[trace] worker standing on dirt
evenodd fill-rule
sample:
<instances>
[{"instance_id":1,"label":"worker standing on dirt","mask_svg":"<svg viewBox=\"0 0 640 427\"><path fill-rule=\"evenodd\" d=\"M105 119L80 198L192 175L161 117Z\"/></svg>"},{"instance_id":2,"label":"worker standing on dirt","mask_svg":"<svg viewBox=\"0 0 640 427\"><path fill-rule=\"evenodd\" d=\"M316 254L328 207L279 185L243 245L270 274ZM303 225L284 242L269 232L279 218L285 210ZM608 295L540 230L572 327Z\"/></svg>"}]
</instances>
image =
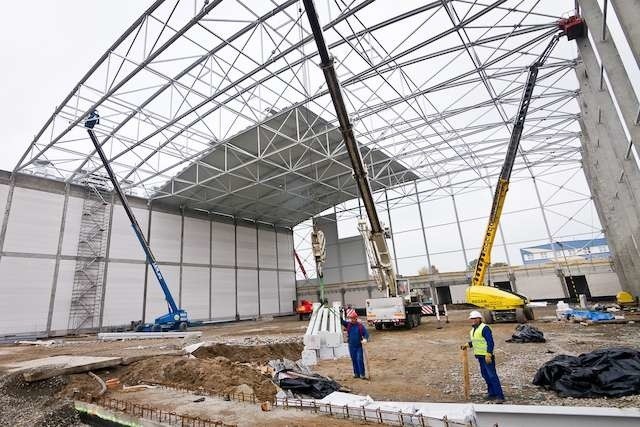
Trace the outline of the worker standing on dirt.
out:
<instances>
[{"instance_id":1,"label":"worker standing on dirt","mask_svg":"<svg viewBox=\"0 0 640 427\"><path fill-rule=\"evenodd\" d=\"M366 379L365 370L363 348L363 344L366 344L369 337L366 327L358 320L358 314L353 310L349 315L349 321L341 320L342 324L347 331L349 351L352 362L354 374L352 377Z\"/></svg>"},{"instance_id":2,"label":"worker standing on dirt","mask_svg":"<svg viewBox=\"0 0 640 427\"><path fill-rule=\"evenodd\" d=\"M469 347L473 347L474 355L479 362L481 374L487 384L488 390L487 399L499 403L503 403L505 399L496 370L494 352L494 342L491 329L483 321L482 314L475 310L470 312L468 319L472 321L472 327L470 331L470 341L461 347L466 350Z\"/></svg>"}]
</instances>

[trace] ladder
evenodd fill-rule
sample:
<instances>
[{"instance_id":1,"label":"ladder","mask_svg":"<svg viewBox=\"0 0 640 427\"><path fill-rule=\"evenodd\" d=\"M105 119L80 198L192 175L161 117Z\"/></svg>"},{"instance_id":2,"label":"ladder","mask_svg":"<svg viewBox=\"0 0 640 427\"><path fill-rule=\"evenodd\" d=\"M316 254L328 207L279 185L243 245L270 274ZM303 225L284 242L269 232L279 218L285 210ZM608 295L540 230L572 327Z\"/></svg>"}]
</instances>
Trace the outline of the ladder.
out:
<instances>
[{"instance_id":1,"label":"ladder","mask_svg":"<svg viewBox=\"0 0 640 427\"><path fill-rule=\"evenodd\" d=\"M82 215L80 226L77 254L68 325L68 334L77 334L79 330L98 327L99 315L102 296L105 251L107 235L109 204L105 199L101 192L95 185L87 183L88 192L83 204Z\"/></svg>"}]
</instances>

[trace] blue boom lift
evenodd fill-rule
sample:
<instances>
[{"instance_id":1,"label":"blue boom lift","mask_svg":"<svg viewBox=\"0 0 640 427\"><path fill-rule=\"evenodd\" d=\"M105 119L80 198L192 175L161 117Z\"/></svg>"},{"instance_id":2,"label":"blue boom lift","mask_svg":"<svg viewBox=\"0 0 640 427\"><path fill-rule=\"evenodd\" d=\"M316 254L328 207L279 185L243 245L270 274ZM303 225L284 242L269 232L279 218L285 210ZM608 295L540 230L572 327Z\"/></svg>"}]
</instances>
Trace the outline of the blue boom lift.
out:
<instances>
[{"instance_id":1,"label":"blue boom lift","mask_svg":"<svg viewBox=\"0 0 640 427\"><path fill-rule=\"evenodd\" d=\"M186 311L178 307L173 297L161 272L156 259L152 252L150 247L144 236L138 223L119 184L96 136L93 130L94 126L99 124L99 116L96 110L93 110L85 122L85 127L109 177L116 193L130 221L135 234L139 241L146 255L147 260L153 271L164 294L168 307L168 313L156 318L152 324L138 324L135 329L138 332L156 332L172 330L176 330L185 331L188 326L195 326L190 322Z\"/></svg>"}]
</instances>

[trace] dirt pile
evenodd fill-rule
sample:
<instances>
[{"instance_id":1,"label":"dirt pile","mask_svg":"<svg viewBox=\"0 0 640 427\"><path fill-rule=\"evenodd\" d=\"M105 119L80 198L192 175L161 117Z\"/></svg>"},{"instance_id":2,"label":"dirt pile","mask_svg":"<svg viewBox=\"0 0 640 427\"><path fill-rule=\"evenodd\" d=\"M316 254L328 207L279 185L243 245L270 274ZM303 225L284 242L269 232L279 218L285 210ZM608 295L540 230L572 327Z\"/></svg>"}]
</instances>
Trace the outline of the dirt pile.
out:
<instances>
[{"instance_id":1,"label":"dirt pile","mask_svg":"<svg viewBox=\"0 0 640 427\"><path fill-rule=\"evenodd\" d=\"M33 383L26 383L20 373L0 378L0 426L35 426L39 427L78 426L82 425L71 400L58 397L68 384L68 377L57 377Z\"/></svg>"},{"instance_id":2,"label":"dirt pile","mask_svg":"<svg viewBox=\"0 0 640 427\"><path fill-rule=\"evenodd\" d=\"M265 364L270 360L287 358L285 359L298 360L304 347L303 342L292 342L288 343L279 343L264 345L249 346L221 344L218 343L201 347L192 354L201 359L211 359L220 356L224 357L233 362L249 363L251 362Z\"/></svg>"},{"instance_id":3,"label":"dirt pile","mask_svg":"<svg viewBox=\"0 0 640 427\"><path fill-rule=\"evenodd\" d=\"M269 376L262 374L252 367L219 356L212 359L189 359L184 357L162 356L147 359L137 362L123 369L119 376L121 383L128 385L135 385L143 383L159 383L191 390L204 390L211 393L233 393L236 388L242 384L246 384L253 389L257 399L262 400L270 400L276 395L276 389Z\"/></svg>"}]
</instances>

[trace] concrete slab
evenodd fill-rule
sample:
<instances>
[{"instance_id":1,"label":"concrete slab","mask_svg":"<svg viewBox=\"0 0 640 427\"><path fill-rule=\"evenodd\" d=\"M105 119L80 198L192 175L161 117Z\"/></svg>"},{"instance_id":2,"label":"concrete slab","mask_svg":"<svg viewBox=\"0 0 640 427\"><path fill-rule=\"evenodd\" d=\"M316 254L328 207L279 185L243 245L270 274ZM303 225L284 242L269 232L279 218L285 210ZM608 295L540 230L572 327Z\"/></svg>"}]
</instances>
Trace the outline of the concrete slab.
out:
<instances>
[{"instance_id":1,"label":"concrete slab","mask_svg":"<svg viewBox=\"0 0 640 427\"><path fill-rule=\"evenodd\" d=\"M335 358L333 348L324 346L320 348L318 353L319 355L320 360L326 360L333 359Z\"/></svg>"},{"instance_id":2,"label":"concrete slab","mask_svg":"<svg viewBox=\"0 0 640 427\"><path fill-rule=\"evenodd\" d=\"M150 339L174 339L179 338L200 339L202 336L202 332L198 331L193 332L133 332L111 333L98 333L97 339L103 341L131 340Z\"/></svg>"},{"instance_id":3,"label":"concrete slab","mask_svg":"<svg viewBox=\"0 0 640 427\"><path fill-rule=\"evenodd\" d=\"M118 357L67 356L56 356L31 360L13 364L2 365L10 373L24 372L23 377L28 382L41 380L60 375L67 374L84 372L116 366L122 364L122 358Z\"/></svg>"},{"instance_id":4,"label":"concrete slab","mask_svg":"<svg viewBox=\"0 0 640 427\"><path fill-rule=\"evenodd\" d=\"M301 357L302 361L303 364L307 366L313 366L317 364L318 360L318 356L316 350L310 349L305 349L307 350L303 350Z\"/></svg>"}]
</instances>

